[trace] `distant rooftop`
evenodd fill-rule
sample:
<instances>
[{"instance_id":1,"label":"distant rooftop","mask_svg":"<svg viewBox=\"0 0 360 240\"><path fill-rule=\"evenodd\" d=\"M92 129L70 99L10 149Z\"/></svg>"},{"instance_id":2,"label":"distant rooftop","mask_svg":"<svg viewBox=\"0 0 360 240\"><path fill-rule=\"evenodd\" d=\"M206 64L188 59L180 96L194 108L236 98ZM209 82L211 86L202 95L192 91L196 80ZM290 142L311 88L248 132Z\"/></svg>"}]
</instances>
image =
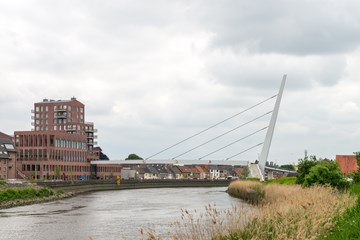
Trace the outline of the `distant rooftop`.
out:
<instances>
[{"instance_id":1,"label":"distant rooftop","mask_svg":"<svg viewBox=\"0 0 360 240\"><path fill-rule=\"evenodd\" d=\"M76 97L73 97L69 100L57 100L44 98L42 102L38 102L35 104L44 103L59 103L59 102L61 103L75 101L77 100Z\"/></svg>"}]
</instances>

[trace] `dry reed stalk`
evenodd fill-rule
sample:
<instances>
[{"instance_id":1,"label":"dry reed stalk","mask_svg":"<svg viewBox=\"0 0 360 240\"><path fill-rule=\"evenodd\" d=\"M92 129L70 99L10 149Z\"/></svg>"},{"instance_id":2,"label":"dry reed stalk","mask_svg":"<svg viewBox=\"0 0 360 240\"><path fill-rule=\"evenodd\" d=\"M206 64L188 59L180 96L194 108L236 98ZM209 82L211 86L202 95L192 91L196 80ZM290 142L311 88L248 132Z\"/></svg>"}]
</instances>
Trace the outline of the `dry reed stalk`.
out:
<instances>
[{"instance_id":1,"label":"dry reed stalk","mask_svg":"<svg viewBox=\"0 0 360 240\"><path fill-rule=\"evenodd\" d=\"M255 210L250 208L239 208L235 206L231 210L225 211L219 211L213 206L207 206L205 213L200 214L191 213L186 210L182 210L182 220L172 224L172 231L167 239L180 240L227 239L250 239L254 240L271 239L281 240L286 239L319 239L319 236L329 230L333 225L334 218L355 204L356 198L347 193L342 193L329 187L320 186L316 186L309 188L303 188L298 185L286 185L272 184L264 185L258 182L242 181L238 181L230 184L229 191L246 191L250 188L256 188L260 187L265 193L264 197ZM151 232L146 239L161 239Z\"/></svg>"},{"instance_id":2,"label":"dry reed stalk","mask_svg":"<svg viewBox=\"0 0 360 240\"><path fill-rule=\"evenodd\" d=\"M239 231L254 240L261 239L318 239L320 235L329 230L333 225L334 218L355 204L355 198L346 193L342 193L329 187L319 186L315 186L311 188L303 188L298 185L294 185L290 186L274 184L264 185L265 195L264 200L259 208L259 215L255 216L249 223L247 227Z\"/></svg>"}]
</instances>

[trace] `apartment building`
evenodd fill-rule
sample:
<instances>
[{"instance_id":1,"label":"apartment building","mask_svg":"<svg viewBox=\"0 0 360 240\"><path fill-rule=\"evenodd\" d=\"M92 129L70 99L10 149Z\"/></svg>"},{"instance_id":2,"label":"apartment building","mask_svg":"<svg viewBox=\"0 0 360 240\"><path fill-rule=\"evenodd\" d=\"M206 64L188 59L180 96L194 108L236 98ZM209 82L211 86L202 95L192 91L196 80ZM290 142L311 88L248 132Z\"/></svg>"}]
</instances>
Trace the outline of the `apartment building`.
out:
<instances>
[{"instance_id":1,"label":"apartment building","mask_svg":"<svg viewBox=\"0 0 360 240\"><path fill-rule=\"evenodd\" d=\"M85 122L85 105L73 97L69 100L53 100L45 99L41 102L35 103L32 112L32 127L31 131L16 131L14 134L14 140L18 153L18 162L17 171L29 178L38 179L63 179L67 180L74 179L86 179L90 178L90 160L99 160L99 152L93 147L98 143L95 141L97 129L94 128L94 122Z\"/></svg>"},{"instance_id":2,"label":"apartment building","mask_svg":"<svg viewBox=\"0 0 360 240\"><path fill-rule=\"evenodd\" d=\"M0 132L0 178L7 179L15 179L16 177L16 156L17 151L13 144L11 136L5 134Z\"/></svg>"}]
</instances>

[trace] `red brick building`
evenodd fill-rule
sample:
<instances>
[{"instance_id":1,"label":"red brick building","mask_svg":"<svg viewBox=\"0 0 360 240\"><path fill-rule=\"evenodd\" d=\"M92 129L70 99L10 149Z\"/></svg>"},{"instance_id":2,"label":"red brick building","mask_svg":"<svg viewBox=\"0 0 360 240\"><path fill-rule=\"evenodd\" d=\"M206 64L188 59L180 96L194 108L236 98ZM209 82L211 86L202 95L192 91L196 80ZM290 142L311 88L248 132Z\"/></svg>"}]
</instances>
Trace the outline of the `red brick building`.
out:
<instances>
[{"instance_id":1,"label":"red brick building","mask_svg":"<svg viewBox=\"0 0 360 240\"><path fill-rule=\"evenodd\" d=\"M17 165L16 159L17 151L13 144L11 136L5 134L0 132L0 178L7 179L15 179L16 177L16 163Z\"/></svg>"},{"instance_id":2,"label":"red brick building","mask_svg":"<svg viewBox=\"0 0 360 240\"><path fill-rule=\"evenodd\" d=\"M341 170L344 175L347 174L358 171L359 167L357 163L356 156L354 155L336 155L336 160Z\"/></svg>"},{"instance_id":3,"label":"red brick building","mask_svg":"<svg viewBox=\"0 0 360 240\"><path fill-rule=\"evenodd\" d=\"M98 159L99 153L94 151L94 146L98 143L93 139L97 139L96 130L93 123L85 121L85 106L74 97L69 100L57 100L59 101L45 99L41 102L35 103L32 112L34 115L32 116L34 128L30 131L16 131L14 134L14 140L18 153L18 161L17 172L25 174L28 178L39 179L88 179L90 176L90 161Z\"/></svg>"}]
</instances>

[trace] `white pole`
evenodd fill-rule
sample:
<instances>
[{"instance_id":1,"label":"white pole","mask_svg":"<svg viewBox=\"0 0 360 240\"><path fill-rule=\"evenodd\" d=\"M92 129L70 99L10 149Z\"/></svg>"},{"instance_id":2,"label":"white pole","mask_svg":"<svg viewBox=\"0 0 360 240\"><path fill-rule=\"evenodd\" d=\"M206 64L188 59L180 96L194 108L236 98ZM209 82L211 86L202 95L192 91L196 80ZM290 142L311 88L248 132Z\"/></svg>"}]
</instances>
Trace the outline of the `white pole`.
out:
<instances>
[{"instance_id":1,"label":"white pole","mask_svg":"<svg viewBox=\"0 0 360 240\"><path fill-rule=\"evenodd\" d=\"M277 98L272 115L270 122L265 139L259 159L259 165L261 172L261 179L259 180L264 181L265 167L268 156L273 135L277 117L284 88L286 80L287 75L285 74L283 77Z\"/></svg>"}]
</instances>

